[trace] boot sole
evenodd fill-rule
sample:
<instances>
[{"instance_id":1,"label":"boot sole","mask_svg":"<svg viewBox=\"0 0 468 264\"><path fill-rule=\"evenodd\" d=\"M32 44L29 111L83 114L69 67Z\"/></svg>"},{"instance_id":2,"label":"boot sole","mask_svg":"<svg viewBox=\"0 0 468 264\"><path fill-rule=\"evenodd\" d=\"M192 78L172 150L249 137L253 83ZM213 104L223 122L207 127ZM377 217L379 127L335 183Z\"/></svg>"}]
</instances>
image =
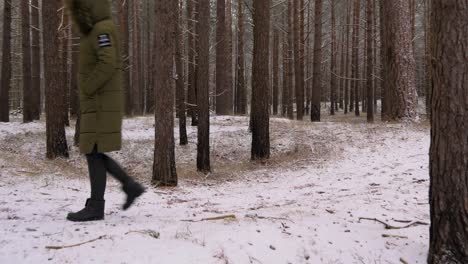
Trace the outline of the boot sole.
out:
<instances>
[{"instance_id":1,"label":"boot sole","mask_svg":"<svg viewBox=\"0 0 468 264\"><path fill-rule=\"evenodd\" d=\"M86 219L76 219L67 217L67 220L74 222L84 222L97 221L104 220L104 219L103 215L102 217L94 217Z\"/></svg>"}]
</instances>

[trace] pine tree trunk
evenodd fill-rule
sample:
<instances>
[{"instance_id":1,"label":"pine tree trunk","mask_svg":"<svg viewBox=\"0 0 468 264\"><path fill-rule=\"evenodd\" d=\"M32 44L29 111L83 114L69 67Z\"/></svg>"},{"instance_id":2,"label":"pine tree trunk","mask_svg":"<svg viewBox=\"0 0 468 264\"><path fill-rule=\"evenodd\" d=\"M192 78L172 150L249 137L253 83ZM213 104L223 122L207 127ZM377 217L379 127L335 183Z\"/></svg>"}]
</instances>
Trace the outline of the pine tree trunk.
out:
<instances>
[{"instance_id":1,"label":"pine tree trunk","mask_svg":"<svg viewBox=\"0 0 468 264\"><path fill-rule=\"evenodd\" d=\"M226 91L225 95L226 99L226 111L228 115L233 115L233 56L233 46L232 41L233 43L232 22L232 0L226 0L226 55L225 53L226 59L226 71L225 75L226 87Z\"/></svg>"},{"instance_id":2,"label":"pine tree trunk","mask_svg":"<svg viewBox=\"0 0 468 264\"><path fill-rule=\"evenodd\" d=\"M155 3L156 16L155 23L155 30L158 35L155 44L157 56L155 62L155 142L154 159L152 183L157 186L177 186L178 181L177 177L175 159L174 124L174 119L173 115L175 92L175 86L173 76L173 51L175 50L174 31L176 27L175 12L178 12L178 1L168 0L157 0Z\"/></svg>"},{"instance_id":3,"label":"pine tree trunk","mask_svg":"<svg viewBox=\"0 0 468 264\"><path fill-rule=\"evenodd\" d=\"M384 29L385 57L386 81L388 92L388 96L387 101L389 109L389 118L393 120L404 119L413 119L417 117L417 93L415 85L415 60L412 46L409 2L402 0L396 0L392 1L383 1L384 15L385 15L384 22L385 24Z\"/></svg>"},{"instance_id":4,"label":"pine tree trunk","mask_svg":"<svg viewBox=\"0 0 468 264\"><path fill-rule=\"evenodd\" d=\"M226 16L226 11L225 0L217 0L217 15L216 38L216 94L215 98L216 106L216 115L228 115L228 100L227 96L228 92L228 86L226 80L227 71L226 66L228 62L227 59L227 51Z\"/></svg>"},{"instance_id":5,"label":"pine tree trunk","mask_svg":"<svg viewBox=\"0 0 468 264\"><path fill-rule=\"evenodd\" d=\"M321 98L322 94L321 90L322 82L322 69L321 65L322 61L322 18L323 0L316 0L315 5L315 15L314 22L315 26L314 39L314 54L313 77L313 86L311 108L311 122L320 122L321 118Z\"/></svg>"},{"instance_id":6,"label":"pine tree trunk","mask_svg":"<svg viewBox=\"0 0 468 264\"><path fill-rule=\"evenodd\" d=\"M354 107L354 111L356 116L360 116L359 90L360 85L359 74L359 40L360 32L359 34L360 28L360 0L354 0L354 11L353 28L352 63L352 89L353 93L352 97L354 98L352 104Z\"/></svg>"},{"instance_id":7,"label":"pine tree trunk","mask_svg":"<svg viewBox=\"0 0 468 264\"><path fill-rule=\"evenodd\" d=\"M269 51L270 19L270 0L256 0L253 4L253 8L254 12L253 16L254 30L253 28L254 40L252 75L252 113L251 115L252 137L251 160L257 160L268 159L270 155L269 117Z\"/></svg>"},{"instance_id":8,"label":"pine tree trunk","mask_svg":"<svg viewBox=\"0 0 468 264\"><path fill-rule=\"evenodd\" d=\"M293 120L294 118L294 64L294 18L293 20L294 13L292 1L288 1L288 43L287 48L288 46L288 68L287 66L288 72L288 107L287 114L289 119Z\"/></svg>"},{"instance_id":9,"label":"pine tree trunk","mask_svg":"<svg viewBox=\"0 0 468 264\"><path fill-rule=\"evenodd\" d=\"M209 134L210 129L209 96L209 50L210 42L209 44L210 34L210 0L199 0L199 15L198 32L200 33L199 37L198 64L198 91L197 96L198 112L199 116L198 125L197 164L197 170L207 174L211 171L210 162L210 157Z\"/></svg>"},{"instance_id":10,"label":"pine tree trunk","mask_svg":"<svg viewBox=\"0 0 468 264\"><path fill-rule=\"evenodd\" d=\"M340 41L340 75L341 77L339 81L339 94L338 98L339 104L339 109L344 109L344 94L346 77L345 68L345 44L346 46L345 39L346 30L347 28L345 24L344 26L344 19L341 19L341 25L340 30L341 28Z\"/></svg>"},{"instance_id":11,"label":"pine tree trunk","mask_svg":"<svg viewBox=\"0 0 468 264\"><path fill-rule=\"evenodd\" d=\"M336 84L337 86L336 73L337 72L336 65L336 55L337 47L336 49L337 44L336 35L336 28L335 5L335 1L331 0L330 4L331 6L331 25L332 23L331 30L331 58L330 69L331 73L330 84L331 91L330 96L331 107L330 108L330 113L331 115L335 115L335 110L337 89Z\"/></svg>"},{"instance_id":12,"label":"pine tree trunk","mask_svg":"<svg viewBox=\"0 0 468 264\"><path fill-rule=\"evenodd\" d=\"M184 72L183 68L182 47L182 38L183 34L182 29L182 23L180 14L182 7L182 3L178 4L178 8L175 19L176 23L174 23L176 28L175 43L176 47L175 55L177 76L176 85L177 108L179 121L179 145L187 145L188 143L186 125L186 118L185 95Z\"/></svg>"},{"instance_id":13,"label":"pine tree trunk","mask_svg":"<svg viewBox=\"0 0 468 264\"><path fill-rule=\"evenodd\" d=\"M373 27L373 0L367 0L367 32L366 30L367 38L366 36L367 42L367 71L366 76L367 82L366 80L367 92L367 122L374 122L374 103L373 72L374 67L373 62L373 50L372 45L373 41L372 37Z\"/></svg>"},{"instance_id":14,"label":"pine tree trunk","mask_svg":"<svg viewBox=\"0 0 468 264\"><path fill-rule=\"evenodd\" d=\"M466 31L468 27L468 6L466 1L450 0L432 0L432 18L431 29L433 42L431 46L432 64L434 87L432 99L430 166L430 209L431 220L428 264L441 264L450 263L457 264L468 263L468 231L467 227L468 219L468 96L467 88L468 78L468 65L466 61L468 42L468 35Z\"/></svg>"},{"instance_id":15,"label":"pine tree trunk","mask_svg":"<svg viewBox=\"0 0 468 264\"><path fill-rule=\"evenodd\" d=\"M297 113L297 120L303 120L304 104L304 80L303 78L304 72L302 52L303 48L302 44L303 42L301 31L302 26L303 28L303 18L301 21L301 17L302 10L300 10L300 5L299 1L303 0L294 0L294 13L293 18L294 22L294 57L295 79L295 93Z\"/></svg>"},{"instance_id":16,"label":"pine tree trunk","mask_svg":"<svg viewBox=\"0 0 468 264\"><path fill-rule=\"evenodd\" d=\"M30 18L29 1L23 0L21 2L21 6L22 44L22 68L23 76L22 74L23 84L23 122L25 123L33 121L33 116L34 108L32 95L31 76L31 50L30 27Z\"/></svg>"},{"instance_id":17,"label":"pine tree trunk","mask_svg":"<svg viewBox=\"0 0 468 264\"><path fill-rule=\"evenodd\" d=\"M139 21L140 17L139 1L134 1L132 7L133 19L132 28L133 26L132 35L132 81L131 85L132 93L132 110L134 115L139 115L143 114L142 97L142 93L140 75L140 66L141 68L140 59L140 25Z\"/></svg>"},{"instance_id":18,"label":"pine tree trunk","mask_svg":"<svg viewBox=\"0 0 468 264\"><path fill-rule=\"evenodd\" d=\"M41 113L41 63L40 40L40 19L39 0L31 0L31 22L33 26L31 36L32 50L31 83L32 115L33 120L39 120Z\"/></svg>"},{"instance_id":19,"label":"pine tree trunk","mask_svg":"<svg viewBox=\"0 0 468 264\"><path fill-rule=\"evenodd\" d=\"M42 12L44 29L43 31L44 37L47 40L48 46L44 51L44 60L46 92L46 116L47 158L52 159L59 157L68 157L68 149L65 132L65 127L63 113L65 111L63 102L62 102L66 87L63 86L62 74L56 74L62 70L61 58L57 55L57 51L60 50L60 35L58 30L60 22L60 18L57 12L62 6L62 0L52 0L43 2Z\"/></svg>"},{"instance_id":20,"label":"pine tree trunk","mask_svg":"<svg viewBox=\"0 0 468 264\"><path fill-rule=\"evenodd\" d=\"M282 45L282 74L283 78L282 93L282 106L281 108L282 116L285 117L287 116L287 110L289 98L289 90L288 83L289 85L288 74L288 60L287 39L287 33L286 32L282 33L283 38Z\"/></svg>"},{"instance_id":21,"label":"pine tree trunk","mask_svg":"<svg viewBox=\"0 0 468 264\"><path fill-rule=\"evenodd\" d=\"M244 44L244 19L243 0L238 0L238 40L237 77L236 100L236 114L243 115L247 113L246 109L247 103L247 96L245 80L245 67Z\"/></svg>"},{"instance_id":22,"label":"pine tree trunk","mask_svg":"<svg viewBox=\"0 0 468 264\"><path fill-rule=\"evenodd\" d=\"M273 60L273 115L277 115L278 113L278 99L279 93L278 95L279 87L279 33L277 29L275 31L274 29Z\"/></svg>"},{"instance_id":23,"label":"pine tree trunk","mask_svg":"<svg viewBox=\"0 0 468 264\"><path fill-rule=\"evenodd\" d=\"M188 76L188 97L188 113L191 117L191 126L197 126L198 121L197 118L197 73L198 69L197 60L197 55L196 53L198 49L197 27L198 11L198 2L191 0L187 0L187 13L188 41L188 69L189 67Z\"/></svg>"},{"instance_id":24,"label":"pine tree trunk","mask_svg":"<svg viewBox=\"0 0 468 264\"><path fill-rule=\"evenodd\" d=\"M350 48L352 45L350 40L351 30L352 28L350 24L351 22L351 17L352 7L351 9L352 2L348 1L347 3L346 26L346 47L345 70L345 74L344 76L346 77L344 85L345 85L344 90L345 88L344 95L344 114L347 114L350 108L350 74L349 75L350 69Z\"/></svg>"},{"instance_id":25,"label":"pine tree trunk","mask_svg":"<svg viewBox=\"0 0 468 264\"><path fill-rule=\"evenodd\" d=\"M11 34L12 10L10 2L4 2L3 25L3 35L2 60L2 64L0 92L0 122L9 122L9 94L11 87L11 77L12 73L11 64L12 66L11 59L12 56L11 51Z\"/></svg>"}]
</instances>

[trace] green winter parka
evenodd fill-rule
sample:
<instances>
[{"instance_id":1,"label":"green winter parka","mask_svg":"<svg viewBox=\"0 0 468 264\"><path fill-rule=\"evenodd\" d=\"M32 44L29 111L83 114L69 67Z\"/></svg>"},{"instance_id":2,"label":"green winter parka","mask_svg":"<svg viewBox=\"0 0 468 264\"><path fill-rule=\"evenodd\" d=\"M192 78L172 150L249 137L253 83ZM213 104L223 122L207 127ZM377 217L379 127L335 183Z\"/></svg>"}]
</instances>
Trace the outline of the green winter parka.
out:
<instances>
[{"instance_id":1,"label":"green winter parka","mask_svg":"<svg viewBox=\"0 0 468 264\"><path fill-rule=\"evenodd\" d=\"M122 60L120 56L119 36L115 25L112 20L109 0L67 0L75 25L81 31L79 62L79 73L78 82L81 120L80 125L80 153L87 154L92 152L95 144L99 153L121 150L121 132L123 111L122 70Z\"/></svg>"}]
</instances>

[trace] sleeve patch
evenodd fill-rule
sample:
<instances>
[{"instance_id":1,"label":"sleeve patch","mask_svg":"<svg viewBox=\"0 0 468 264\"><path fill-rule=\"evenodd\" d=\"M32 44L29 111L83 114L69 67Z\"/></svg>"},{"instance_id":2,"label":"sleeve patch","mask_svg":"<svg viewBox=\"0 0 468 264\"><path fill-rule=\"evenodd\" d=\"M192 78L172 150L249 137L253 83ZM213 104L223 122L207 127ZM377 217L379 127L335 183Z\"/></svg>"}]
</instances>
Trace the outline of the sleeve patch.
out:
<instances>
[{"instance_id":1,"label":"sleeve patch","mask_svg":"<svg viewBox=\"0 0 468 264\"><path fill-rule=\"evenodd\" d=\"M98 34L98 39L99 47L110 47L112 46L111 41L109 34L100 34L99 36Z\"/></svg>"}]
</instances>

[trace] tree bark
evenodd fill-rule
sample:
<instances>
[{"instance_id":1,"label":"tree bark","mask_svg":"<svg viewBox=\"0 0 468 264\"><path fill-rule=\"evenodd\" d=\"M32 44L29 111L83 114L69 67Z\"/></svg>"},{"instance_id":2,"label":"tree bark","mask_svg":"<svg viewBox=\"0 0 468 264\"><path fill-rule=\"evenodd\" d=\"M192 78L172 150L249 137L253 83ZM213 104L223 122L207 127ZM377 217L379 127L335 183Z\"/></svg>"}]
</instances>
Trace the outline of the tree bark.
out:
<instances>
[{"instance_id":1,"label":"tree bark","mask_svg":"<svg viewBox=\"0 0 468 264\"><path fill-rule=\"evenodd\" d=\"M331 0L330 4L331 6L331 46L331 58L330 69L331 73L330 84L330 100L331 104L330 111L330 115L335 115L335 110L336 106L335 106L337 99L337 80L336 76L337 72L336 61L337 44L336 35L336 26L335 5L335 1Z\"/></svg>"},{"instance_id":2,"label":"tree bark","mask_svg":"<svg viewBox=\"0 0 468 264\"><path fill-rule=\"evenodd\" d=\"M181 0L179 5L178 3L178 11L176 15L175 21L176 31L175 41L176 49L175 56L176 54L176 64L177 78L176 82L177 102L177 107L179 122L179 145L187 145L188 143L186 125L186 118L185 95L184 72L183 68L182 47L182 38L183 34L182 29L182 23L180 14L182 9L182 2Z\"/></svg>"},{"instance_id":3,"label":"tree bark","mask_svg":"<svg viewBox=\"0 0 468 264\"><path fill-rule=\"evenodd\" d=\"M23 84L23 122L25 123L33 121L33 116L34 108L32 95L31 76L31 49L30 26L30 18L29 1L23 0L21 3L21 9L22 41L22 68L23 76L22 74Z\"/></svg>"},{"instance_id":4,"label":"tree bark","mask_svg":"<svg viewBox=\"0 0 468 264\"><path fill-rule=\"evenodd\" d=\"M367 0L367 32L366 30L367 38L366 36L367 42L367 79L366 83L367 91L367 121L371 123L374 122L374 102L373 71L374 67L373 62L373 50L372 46L373 40L372 34L373 30L373 0Z\"/></svg>"},{"instance_id":5,"label":"tree bark","mask_svg":"<svg viewBox=\"0 0 468 264\"><path fill-rule=\"evenodd\" d=\"M62 75L56 73L61 72L61 59L57 54L59 48L60 41L59 39L60 35L58 30L60 22L60 18L57 12L62 6L62 0L43 1L43 13L42 11L44 29L43 31L44 37L48 42L48 46L44 51L44 60L46 91L46 118L47 158L52 159L59 157L68 157L68 149L65 132L65 127L63 113L67 109L63 109L63 95L66 89L63 85Z\"/></svg>"},{"instance_id":6,"label":"tree bark","mask_svg":"<svg viewBox=\"0 0 468 264\"><path fill-rule=\"evenodd\" d=\"M320 122L321 118L321 99L322 91L321 93L322 79L322 69L321 65L322 61L322 18L323 0L316 0L315 5L315 19L314 46L314 53L313 76L313 81L311 109L311 122Z\"/></svg>"},{"instance_id":7,"label":"tree bark","mask_svg":"<svg viewBox=\"0 0 468 264\"><path fill-rule=\"evenodd\" d=\"M279 92L278 94L279 88L279 33L277 29L275 31L274 29L273 60L273 115L277 115L278 113L278 102Z\"/></svg>"},{"instance_id":8,"label":"tree bark","mask_svg":"<svg viewBox=\"0 0 468 264\"><path fill-rule=\"evenodd\" d=\"M257 0L253 2L254 44L252 74L252 114L251 114L252 137L251 160L257 160L268 159L270 155L269 117L269 52L270 20L270 0Z\"/></svg>"},{"instance_id":9,"label":"tree bark","mask_svg":"<svg viewBox=\"0 0 468 264\"><path fill-rule=\"evenodd\" d=\"M142 97L142 90L140 76L141 59L140 52L140 25L139 20L140 16L139 1L133 1L132 9L133 17L133 21L132 28L133 26L132 35L132 52L132 81L131 85L132 93L131 97L132 99L132 115L139 115L143 114Z\"/></svg>"},{"instance_id":10,"label":"tree bark","mask_svg":"<svg viewBox=\"0 0 468 264\"><path fill-rule=\"evenodd\" d=\"M236 101L236 114L243 115L247 114L247 96L245 80L245 70L244 35L244 19L243 0L239 0L238 3L238 48L237 57L238 55L237 62L237 78Z\"/></svg>"},{"instance_id":11,"label":"tree bark","mask_svg":"<svg viewBox=\"0 0 468 264\"><path fill-rule=\"evenodd\" d=\"M196 53L198 48L197 25L196 27L198 16L198 2L191 0L187 0L187 10L188 44L188 77L188 86L187 90L188 106L188 113L191 117L191 126L197 126L198 121L197 118L197 73L198 69L197 62L197 55Z\"/></svg>"},{"instance_id":12,"label":"tree bark","mask_svg":"<svg viewBox=\"0 0 468 264\"><path fill-rule=\"evenodd\" d=\"M199 117L198 124L197 167L198 171L205 173L211 172L210 157L209 133L210 129L209 96L209 50L210 28L209 20L210 18L210 0L199 0L199 15L198 32L200 33L199 37L198 78L197 77L198 85L197 101L198 107L198 111Z\"/></svg>"},{"instance_id":13,"label":"tree bark","mask_svg":"<svg viewBox=\"0 0 468 264\"><path fill-rule=\"evenodd\" d=\"M228 115L228 103L226 95L227 95L228 91L226 80L226 76L227 72L226 68L227 62L226 24L226 15L225 0L217 0L217 15L216 38L216 94L215 98L216 104L216 115Z\"/></svg>"},{"instance_id":14,"label":"tree bark","mask_svg":"<svg viewBox=\"0 0 468 264\"><path fill-rule=\"evenodd\" d=\"M303 34L301 34L303 30L303 26L304 22L302 12L303 14L303 10L300 10L300 0L294 0L294 13L293 18L294 22L294 56L295 78L295 93L297 113L297 120L302 120L304 111L304 62L302 54L303 54Z\"/></svg>"},{"instance_id":15,"label":"tree bark","mask_svg":"<svg viewBox=\"0 0 468 264\"><path fill-rule=\"evenodd\" d=\"M175 93L173 74L173 53L175 49L175 43L174 39L175 35L175 12L178 12L178 1L168 0L155 0L156 17L155 24L155 30L158 35L155 44L157 56L155 62L155 109L155 142L154 159L152 183L157 186L176 186L178 182L175 161L174 122L174 118L173 114Z\"/></svg>"},{"instance_id":16,"label":"tree bark","mask_svg":"<svg viewBox=\"0 0 468 264\"><path fill-rule=\"evenodd\" d=\"M468 76L468 65L466 61L468 42L466 31L468 27L468 5L467 1L449 0L432 0L432 23L431 29L433 42L431 47L434 88L432 99L430 166L430 213L431 217L430 238L430 245L428 263L433 264L453 263L457 264L468 263L468 228L468 102L468 94L467 90Z\"/></svg>"},{"instance_id":17,"label":"tree bark","mask_svg":"<svg viewBox=\"0 0 468 264\"><path fill-rule=\"evenodd\" d=\"M384 36L383 41L385 44L385 79L387 91L386 97L388 110L388 118L393 120L404 119L413 119L417 117L417 93L415 85L415 60L412 46L411 29L409 6L409 2L404 0L396 0L394 1L383 1L384 28Z\"/></svg>"},{"instance_id":18,"label":"tree bark","mask_svg":"<svg viewBox=\"0 0 468 264\"><path fill-rule=\"evenodd\" d=\"M0 122L9 122L9 94L11 87L11 78L12 72L11 65L11 34L12 10L10 2L4 2L3 25L3 33L2 62L2 66L0 92Z\"/></svg>"},{"instance_id":19,"label":"tree bark","mask_svg":"<svg viewBox=\"0 0 468 264\"><path fill-rule=\"evenodd\" d=\"M350 24L351 22L352 2L348 1L347 3L346 26L346 48L345 69L345 75L344 75L346 78L344 84L345 85L344 90L345 88L344 95L344 114L347 114L350 108L350 81L349 77L350 77L349 71L350 61L350 54L349 50L352 45L350 40L351 30L352 28Z\"/></svg>"},{"instance_id":20,"label":"tree bark","mask_svg":"<svg viewBox=\"0 0 468 264\"><path fill-rule=\"evenodd\" d=\"M33 25L31 37L32 49L31 85L32 111L32 116L33 120L39 120L41 113L41 63L40 40L40 19L39 0L31 0L31 20Z\"/></svg>"},{"instance_id":21,"label":"tree bark","mask_svg":"<svg viewBox=\"0 0 468 264\"><path fill-rule=\"evenodd\" d=\"M360 28L360 0L354 0L354 11L353 28L352 63L352 68L351 66L352 74L352 88L351 88L353 92L354 98L352 105L354 106L354 111L356 116L360 116L359 89L360 85L359 74L359 40L360 32L359 34Z\"/></svg>"},{"instance_id":22,"label":"tree bark","mask_svg":"<svg viewBox=\"0 0 468 264\"><path fill-rule=\"evenodd\" d=\"M294 18L293 20L294 13L292 1L288 1L288 46L287 44L288 52L288 63L287 67L288 71L288 104L287 109L288 107L287 114L289 119L293 120L294 118L294 64Z\"/></svg>"}]
</instances>

